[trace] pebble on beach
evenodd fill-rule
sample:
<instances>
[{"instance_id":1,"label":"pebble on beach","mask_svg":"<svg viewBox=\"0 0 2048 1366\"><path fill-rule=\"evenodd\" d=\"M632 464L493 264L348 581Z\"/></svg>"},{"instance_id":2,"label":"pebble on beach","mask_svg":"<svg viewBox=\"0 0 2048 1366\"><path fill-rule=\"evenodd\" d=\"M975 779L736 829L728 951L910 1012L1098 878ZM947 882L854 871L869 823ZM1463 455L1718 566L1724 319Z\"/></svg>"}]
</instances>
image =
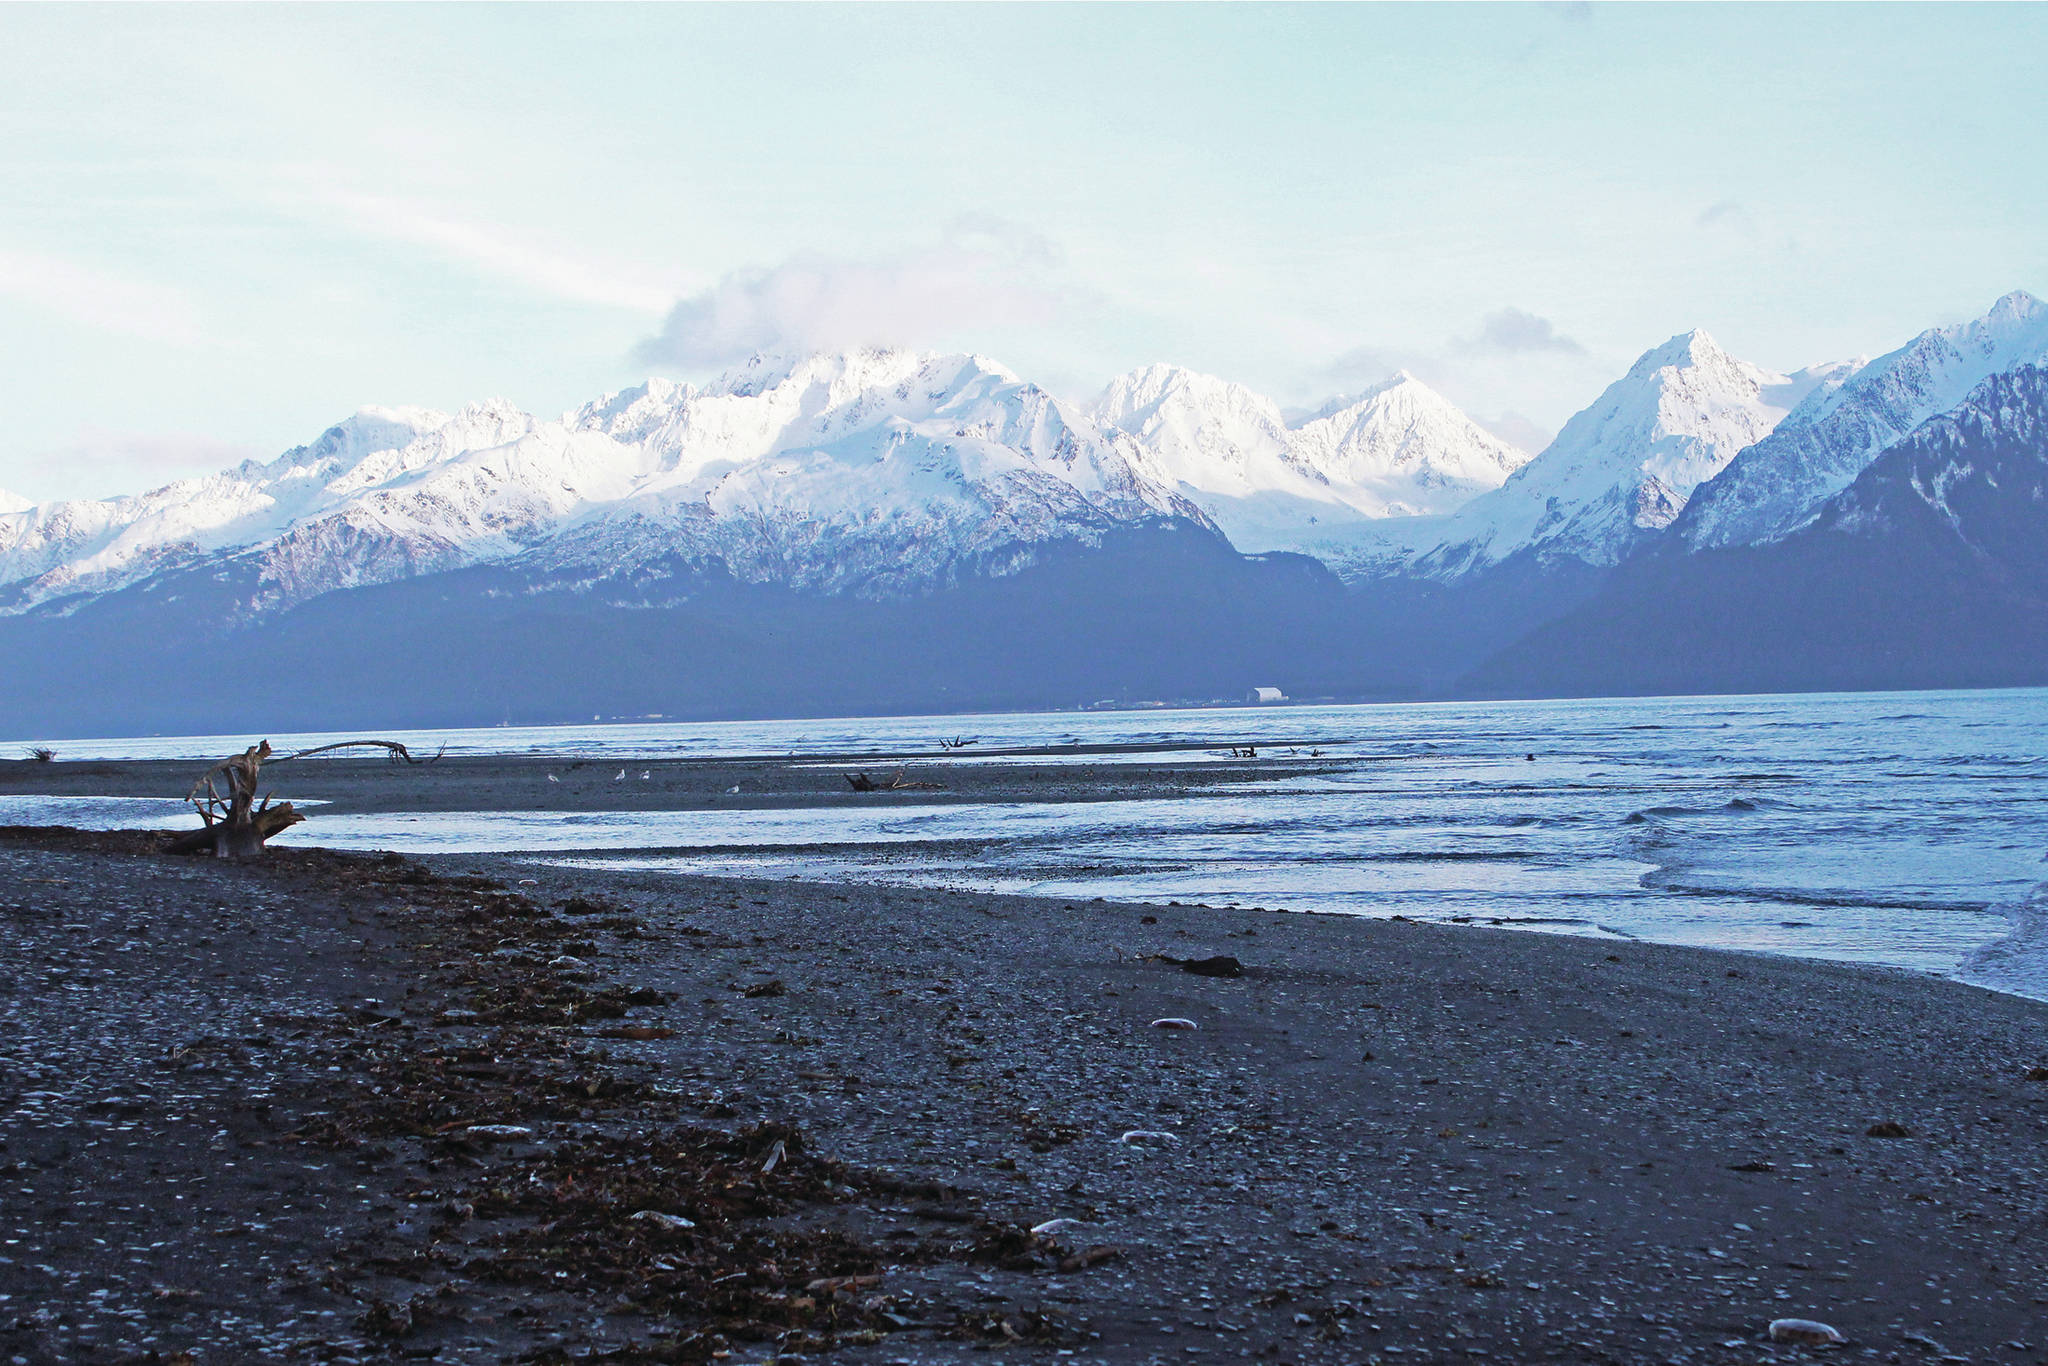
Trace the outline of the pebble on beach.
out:
<instances>
[{"instance_id":1,"label":"pebble on beach","mask_svg":"<svg viewBox=\"0 0 2048 1366\"><path fill-rule=\"evenodd\" d=\"M1846 1337L1829 1324L1807 1319L1786 1318L1772 1321L1767 1330L1771 1341L1810 1346L1826 1346L1845 1344Z\"/></svg>"}]
</instances>

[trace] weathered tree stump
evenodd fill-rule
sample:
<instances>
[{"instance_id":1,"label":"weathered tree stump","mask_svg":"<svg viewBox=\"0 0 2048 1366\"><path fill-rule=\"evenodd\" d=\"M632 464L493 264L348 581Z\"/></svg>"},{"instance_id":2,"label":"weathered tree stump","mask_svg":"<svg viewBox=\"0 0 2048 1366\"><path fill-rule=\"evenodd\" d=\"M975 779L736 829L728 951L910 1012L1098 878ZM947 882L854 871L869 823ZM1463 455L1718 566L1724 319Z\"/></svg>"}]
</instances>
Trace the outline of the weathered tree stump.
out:
<instances>
[{"instance_id":1,"label":"weathered tree stump","mask_svg":"<svg viewBox=\"0 0 2048 1366\"><path fill-rule=\"evenodd\" d=\"M202 775L187 795L203 821L203 828L176 837L166 848L174 854L211 853L219 859L259 857L269 839L305 819L288 801L272 805L267 795L257 802L262 768L273 752L267 739L236 756L221 761ZM393 761L417 765L435 761L415 759L402 743L383 740L358 740L325 745L283 756L276 763L343 748L374 747L385 749ZM223 796L217 781L225 780L228 791Z\"/></svg>"}]
</instances>

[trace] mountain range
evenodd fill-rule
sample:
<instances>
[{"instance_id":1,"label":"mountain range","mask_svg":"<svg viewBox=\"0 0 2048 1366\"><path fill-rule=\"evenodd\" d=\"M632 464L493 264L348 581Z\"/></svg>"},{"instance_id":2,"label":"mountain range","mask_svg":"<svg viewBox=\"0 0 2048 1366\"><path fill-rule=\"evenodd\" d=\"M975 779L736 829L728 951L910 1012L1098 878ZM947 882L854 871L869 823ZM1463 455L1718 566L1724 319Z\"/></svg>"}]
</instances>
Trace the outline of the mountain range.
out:
<instances>
[{"instance_id":1,"label":"mountain range","mask_svg":"<svg viewBox=\"0 0 2048 1366\"><path fill-rule=\"evenodd\" d=\"M493 400L460 411L369 407L284 455L123 498L28 505L0 492L0 648L20 664L0 676L0 730L230 725L288 714L295 724L546 720L596 714L732 714L1233 697L1259 684L1333 698L2048 681L2040 619L2040 363L2048 360L2048 306L2015 292L1969 323L1931 329L1886 356L1777 373L1731 356L1699 330L1650 349L1534 458L1501 441L1407 373L1291 422L1273 401L1228 380L1157 364L1117 378L1092 403L1068 403L984 357L875 350L757 358L702 387L655 379L546 420ZM288 702L165 692L164 680L203 677L238 652L293 680Z\"/></svg>"}]
</instances>

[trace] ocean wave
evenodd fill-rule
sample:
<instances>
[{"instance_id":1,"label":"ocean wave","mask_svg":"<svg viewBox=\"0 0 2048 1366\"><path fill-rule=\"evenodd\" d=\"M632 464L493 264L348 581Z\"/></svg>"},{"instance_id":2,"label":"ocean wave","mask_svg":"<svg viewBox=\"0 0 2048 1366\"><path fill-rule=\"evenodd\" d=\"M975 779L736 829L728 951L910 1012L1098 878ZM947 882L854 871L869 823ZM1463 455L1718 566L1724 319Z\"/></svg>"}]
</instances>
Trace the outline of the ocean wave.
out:
<instances>
[{"instance_id":1,"label":"ocean wave","mask_svg":"<svg viewBox=\"0 0 2048 1366\"><path fill-rule=\"evenodd\" d=\"M1784 803L1761 797L1735 797L1715 807L1671 805L1664 805L1645 808L1633 812L1623 819L1624 824L1639 825L1663 818L1752 812L1773 807L1783 807Z\"/></svg>"},{"instance_id":2,"label":"ocean wave","mask_svg":"<svg viewBox=\"0 0 2048 1366\"><path fill-rule=\"evenodd\" d=\"M1895 895L1855 889L1833 888L1792 888L1683 881L1679 870L1659 869L1639 877L1639 884L1645 889L1686 897L1730 899L1826 908L1919 911L1965 914L1981 914L1997 910L1999 903L1990 900Z\"/></svg>"},{"instance_id":3,"label":"ocean wave","mask_svg":"<svg viewBox=\"0 0 2048 1366\"><path fill-rule=\"evenodd\" d=\"M1972 951L1958 966L1953 975L1965 982L2012 994L2048 1001L2048 883L2036 886L2028 896L2004 908L2010 926L2007 934Z\"/></svg>"}]
</instances>

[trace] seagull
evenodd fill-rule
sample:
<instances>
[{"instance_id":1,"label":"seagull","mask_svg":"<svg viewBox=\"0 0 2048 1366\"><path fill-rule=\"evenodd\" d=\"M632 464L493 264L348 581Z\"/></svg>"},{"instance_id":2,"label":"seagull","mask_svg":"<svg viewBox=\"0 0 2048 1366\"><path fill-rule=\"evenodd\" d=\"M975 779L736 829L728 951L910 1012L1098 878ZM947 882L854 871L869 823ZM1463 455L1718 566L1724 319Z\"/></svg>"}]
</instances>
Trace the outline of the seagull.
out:
<instances>
[{"instance_id":1,"label":"seagull","mask_svg":"<svg viewBox=\"0 0 2048 1366\"><path fill-rule=\"evenodd\" d=\"M622 768L615 777L614 781L622 781L626 779L627 775L626 769Z\"/></svg>"},{"instance_id":2,"label":"seagull","mask_svg":"<svg viewBox=\"0 0 2048 1366\"><path fill-rule=\"evenodd\" d=\"M640 776L640 780L649 780L651 776L650 771L643 771Z\"/></svg>"},{"instance_id":3,"label":"seagull","mask_svg":"<svg viewBox=\"0 0 2048 1366\"><path fill-rule=\"evenodd\" d=\"M728 789L728 795L737 795L740 791L740 786L737 784Z\"/></svg>"},{"instance_id":4,"label":"seagull","mask_svg":"<svg viewBox=\"0 0 2048 1366\"><path fill-rule=\"evenodd\" d=\"M552 783L559 783L559 778L553 773L551 772L546 775L548 781Z\"/></svg>"}]
</instances>

